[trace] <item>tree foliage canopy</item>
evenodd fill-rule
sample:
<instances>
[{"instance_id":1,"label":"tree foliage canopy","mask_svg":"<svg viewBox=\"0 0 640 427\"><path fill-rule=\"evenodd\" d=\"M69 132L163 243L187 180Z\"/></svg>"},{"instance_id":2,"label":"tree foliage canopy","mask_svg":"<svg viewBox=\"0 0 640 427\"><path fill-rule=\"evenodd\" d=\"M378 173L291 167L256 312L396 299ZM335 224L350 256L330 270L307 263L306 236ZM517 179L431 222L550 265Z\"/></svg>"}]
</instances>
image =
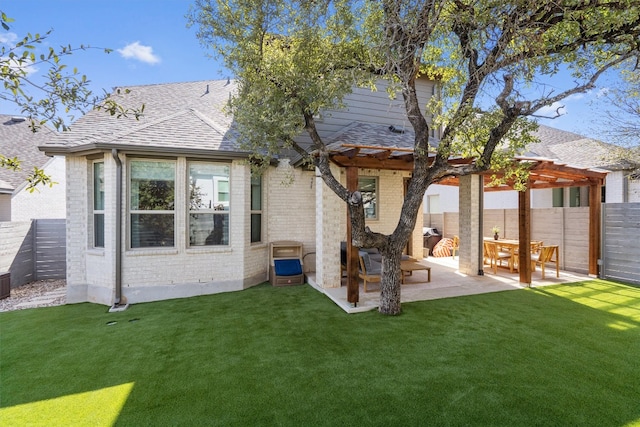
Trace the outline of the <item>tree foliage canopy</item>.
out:
<instances>
[{"instance_id":1,"label":"tree foliage canopy","mask_svg":"<svg viewBox=\"0 0 640 427\"><path fill-rule=\"evenodd\" d=\"M75 113L83 113L92 108L100 109L115 117L131 115L138 118L143 114L144 108L126 109L111 98L109 94L95 95L90 89L90 80L75 68L71 69L63 62L64 58L75 53L89 49L99 49L110 54L111 49L94 48L90 46L82 45L75 47L68 45L61 46L57 49L51 46L41 49L48 41L51 30L43 34L37 33L29 33L21 37L15 43L0 47L0 75L3 81L3 87L0 93L0 100L17 105L30 122L31 129L35 132L47 123L58 130L68 130L68 124ZM53 185L52 179L37 167L28 179L30 191L40 184ZM8 158L0 153L0 166L15 170L20 168L20 160L16 158ZM0 23L5 31L9 31L13 19L0 10ZM33 71L44 67L46 73L40 78L34 78Z\"/></svg>"},{"instance_id":2,"label":"tree foliage canopy","mask_svg":"<svg viewBox=\"0 0 640 427\"><path fill-rule=\"evenodd\" d=\"M326 184L349 205L356 244L381 248L386 258L398 258L415 225L416 217L426 187L442 178L510 167L512 155L533 139L528 134L534 127L528 119L540 109L573 94L592 89L601 73L637 55L640 30L640 0L557 1L553 0L404 0L356 1L197 0L188 17L191 24L197 26L200 41L223 59L239 80L239 93L230 101L230 110L247 146L267 158L288 147L315 154L310 160L318 167ZM345 96L355 86L374 87L379 78L390 82L390 96L402 95L408 119L415 133L413 172L397 228L389 237L365 229L361 200L346 190L331 173L327 149L315 126L314 118L320 110L340 107ZM415 80L422 77L438 80L442 93L423 106L418 102ZM383 279L381 301L394 292L399 300L397 276L397 261L382 268L393 279ZM565 87L549 84L564 69L571 73L575 83ZM476 159L472 164L452 166L447 161L453 155ZM313 141L309 151L294 141L304 131ZM440 141L429 139L431 125L444 128ZM514 176L524 182L527 172L513 170Z\"/></svg>"}]
</instances>

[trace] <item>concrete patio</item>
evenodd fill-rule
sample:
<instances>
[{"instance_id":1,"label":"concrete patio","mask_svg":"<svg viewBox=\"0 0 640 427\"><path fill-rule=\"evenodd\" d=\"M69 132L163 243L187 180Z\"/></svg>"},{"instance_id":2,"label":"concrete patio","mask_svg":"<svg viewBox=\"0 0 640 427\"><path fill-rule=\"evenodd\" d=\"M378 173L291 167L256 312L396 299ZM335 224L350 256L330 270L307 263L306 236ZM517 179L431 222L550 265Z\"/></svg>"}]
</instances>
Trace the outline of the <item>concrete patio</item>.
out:
<instances>
[{"instance_id":1,"label":"concrete patio","mask_svg":"<svg viewBox=\"0 0 640 427\"><path fill-rule=\"evenodd\" d=\"M440 258L430 257L419 261L424 264L431 267L431 282L427 282L427 271L416 271L411 276L407 276L401 291L401 299L403 303L461 296L510 290L522 289L518 273L511 273L505 268L498 268L497 275L485 267L484 276L462 274L458 270L458 260L451 257ZM361 282L358 305L354 306L347 301L346 277L342 279L342 287L336 288L321 289L315 282L315 274L311 273L306 276L309 284L326 295L347 313L356 313L377 309L380 296L377 284L369 284L370 291L365 293ZM555 268L547 269L544 280L541 279L541 273L539 267L532 275L531 287L538 287L548 285L581 281L592 279L588 275L564 271L560 271L560 277L556 279Z\"/></svg>"}]
</instances>

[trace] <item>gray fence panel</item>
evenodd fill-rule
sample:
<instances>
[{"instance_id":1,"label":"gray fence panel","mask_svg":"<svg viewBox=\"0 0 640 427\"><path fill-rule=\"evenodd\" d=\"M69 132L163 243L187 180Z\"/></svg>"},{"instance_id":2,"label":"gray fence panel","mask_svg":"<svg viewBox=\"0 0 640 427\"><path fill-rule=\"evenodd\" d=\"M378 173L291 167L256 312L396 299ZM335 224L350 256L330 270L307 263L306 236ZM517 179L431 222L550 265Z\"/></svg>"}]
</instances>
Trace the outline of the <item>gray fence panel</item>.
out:
<instances>
[{"instance_id":1,"label":"gray fence panel","mask_svg":"<svg viewBox=\"0 0 640 427\"><path fill-rule=\"evenodd\" d=\"M11 287L14 288L36 280L55 279L66 279L66 225L64 219L46 220L38 219L38 220L18 222L0 222L0 272L11 272Z\"/></svg>"},{"instance_id":2,"label":"gray fence panel","mask_svg":"<svg viewBox=\"0 0 640 427\"><path fill-rule=\"evenodd\" d=\"M34 268L36 280L55 279L61 279L66 277L66 240L65 219L39 219L34 222L35 233Z\"/></svg>"},{"instance_id":3,"label":"gray fence panel","mask_svg":"<svg viewBox=\"0 0 640 427\"><path fill-rule=\"evenodd\" d=\"M603 234L602 257L601 276L608 279L612 279L640 285L640 203L620 203L618 204L603 204Z\"/></svg>"},{"instance_id":4,"label":"gray fence panel","mask_svg":"<svg viewBox=\"0 0 640 427\"><path fill-rule=\"evenodd\" d=\"M10 266L9 270L11 274L11 288L15 287L34 281L35 277L33 267L33 222L31 226L21 242L14 257L13 261Z\"/></svg>"}]
</instances>

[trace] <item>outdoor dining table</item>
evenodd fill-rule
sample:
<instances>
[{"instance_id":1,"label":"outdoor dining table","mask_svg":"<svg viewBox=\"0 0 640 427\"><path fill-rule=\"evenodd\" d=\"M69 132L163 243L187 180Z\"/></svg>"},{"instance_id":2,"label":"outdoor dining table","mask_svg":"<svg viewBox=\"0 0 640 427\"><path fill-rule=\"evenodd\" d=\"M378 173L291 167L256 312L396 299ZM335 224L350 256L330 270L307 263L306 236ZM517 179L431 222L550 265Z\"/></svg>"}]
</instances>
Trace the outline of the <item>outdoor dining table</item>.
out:
<instances>
[{"instance_id":1,"label":"outdoor dining table","mask_svg":"<svg viewBox=\"0 0 640 427\"><path fill-rule=\"evenodd\" d=\"M511 260L513 267L517 271L516 264L519 246L519 239L496 239L492 237L485 237L483 241L495 243L499 247L506 251L511 253ZM531 240L530 245L531 251L538 247L542 245L542 241L535 241Z\"/></svg>"}]
</instances>

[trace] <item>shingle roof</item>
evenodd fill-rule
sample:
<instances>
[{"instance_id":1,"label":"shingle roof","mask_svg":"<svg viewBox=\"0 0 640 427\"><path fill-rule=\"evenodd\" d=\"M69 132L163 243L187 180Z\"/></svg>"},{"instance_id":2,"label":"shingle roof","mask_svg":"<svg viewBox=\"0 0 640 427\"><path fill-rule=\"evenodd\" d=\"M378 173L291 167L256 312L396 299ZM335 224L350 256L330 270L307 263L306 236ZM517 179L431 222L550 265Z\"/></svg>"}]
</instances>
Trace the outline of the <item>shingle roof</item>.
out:
<instances>
[{"instance_id":1,"label":"shingle roof","mask_svg":"<svg viewBox=\"0 0 640 427\"><path fill-rule=\"evenodd\" d=\"M527 148L526 156L534 156L558 160L573 166L584 168L615 168L620 165L620 160L612 160L610 156L614 146L601 141L570 132L557 129L548 126L540 125L538 130L533 134L541 141L538 143L530 144Z\"/></svg>"},{"instance_id":2,"label":"shingle roof","mask_svg":"<svg viewBox=\"0 0 640 427\"><path fill-rule=\"evenodd\" d=\"M343 129L337 132L328 139L327 145L330 151L339 151L343 144L347 144L371 146L386 148L414 149L415 137L412 129L407 129L399 130L386 125L375 124L358 122L354 122Z\"/></svg>"},{"instance_id":3,"label":"shingle roof","mask_svg":"<svg viewBox=\"0 0 640 427\"><path fill-rule=\"evenodd\" d=\"M50 141L54 141L58 134L49 128L45 127L41 127L38 131L34 133L29 126L29 121L15 116L5 115L0 115L0 153L8 158L18 157L21 161L21 170L17 171L13 171L5 168L0 168L0 185L5 191L8 187L15 189L26 180L26 177L32 172L34 167L43 167L51 158L38 150L38 146Z\"/></svg>"},{"instance_id":4,"label":"shingle roof","mask_svg":"<svg viewBox=\"0 0 640 427\"><path fill-rule=\"evenodd\" d=\"M49 152L79 152L97 147L101 148L118 147L131 149L172 151L179 150L238 152L236 138L231 130L232 120L223 110L232 92L236 90L236 84L227 80L188 82L125 87L114 90L113 98L121 105L128 108L138 108L144 104L144 113L140 120L130 117L115 118L103 111L92 110L71 125L71 130L64 133L56 144L50 144L42 148Z\"/></svg>"}]
</instances>

